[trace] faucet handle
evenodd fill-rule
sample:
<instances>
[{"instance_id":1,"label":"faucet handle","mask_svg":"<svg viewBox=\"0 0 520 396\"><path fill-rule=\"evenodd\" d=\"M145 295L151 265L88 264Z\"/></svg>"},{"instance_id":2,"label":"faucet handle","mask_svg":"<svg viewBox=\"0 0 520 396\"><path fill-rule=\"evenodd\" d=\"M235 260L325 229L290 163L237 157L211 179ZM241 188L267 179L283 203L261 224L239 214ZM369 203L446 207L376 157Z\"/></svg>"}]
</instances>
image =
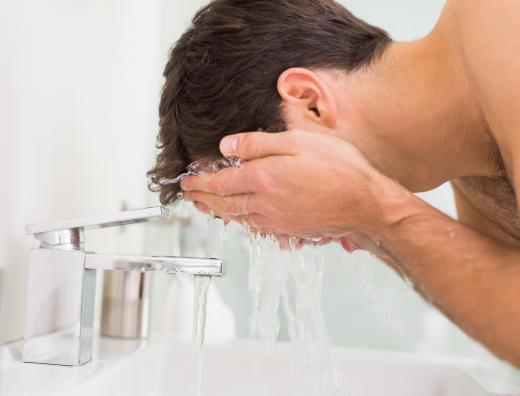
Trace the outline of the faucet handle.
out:
<instances>
[{"instance_id":1,"label":"faucet handle","mask_svg":"<svg viewBox=\"0 0 520 396\"><path fill-rule=\"evenodd\" d=\"M75 245L82 242L82 234L83 230L87 230L119 226L143 222L156 218L168 219L170 215L168 209L158 206L147 208L120 212L109 214L60 221L30 225L26 226L26 233L30 235L35 235L36 239L41 241L48 245L55 246L72 244Z\"/></svg>"},{"instance_id":2,"label":"faucet handle","mask_svg":"<svg viewBox=\"0 0 520 396\"><path fill-rule=\"evenodd\" d=\"M86 230L119 226L147 221L154 218L162 218L166 219L170 216L168 209L159 206L135 210L126 211L109 214L53 222L30 225L26 226L26 233L30 235L59 231L75 229L82 229Z\"/></svg>"}]
</instances>

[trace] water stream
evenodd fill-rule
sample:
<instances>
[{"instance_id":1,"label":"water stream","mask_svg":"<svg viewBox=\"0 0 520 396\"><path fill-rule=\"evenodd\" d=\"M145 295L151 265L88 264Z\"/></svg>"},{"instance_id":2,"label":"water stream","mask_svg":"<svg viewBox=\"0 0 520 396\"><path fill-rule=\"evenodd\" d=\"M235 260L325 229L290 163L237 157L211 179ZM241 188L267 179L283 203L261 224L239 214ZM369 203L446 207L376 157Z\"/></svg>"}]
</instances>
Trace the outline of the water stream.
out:
<instances>
[{"instance_id":1,"label":"water stream","mask_svg":"<svg viewBox=\"0 0 520 396\"><path fill-rule=\"evenodd\" d=\"M253 309L250 319L250 331L252 336L264 341L270 351L280 332L279 309L283 308L288 324L288 330L294 349L293 357L294 375L299 378L300 387L293 396L342 396L346 395L338 373L332 359L329 340L321 306L323 259L319 254L307 261L302 252L297 250L294 243L290 243L291 247L288 251L282 251L277 241L271 238L261 238L246 230L244 237L250 257L249 289L253 303ZM195 277L195 296L193 334L192 391L190 396L200 396L202 371L202 349L204 338L205 316L207 294L210 282L209 278ZM213 162L197 161L188 167L188 173L170 181L173 185L189 175L199 175L201 171L213 173L227 167L240 167L243 161L237 158L230 158ZM220 235L222 241L228 238L225 225Z\"/></svg>"},{"instance_id":2,"label":"water stream","mask_svg":"<svg viewBox=\"0 0 520 396\"><path fill-rule=\"evenodd\" d=\"M253 303L253 308L250 320L250 331L252 336L264 342L270 351L278 337L280 327L279 310L282 309L287 320L288 330L293 348L293 375L298 379L299 387L292 396L343 396L348 394L332 359L329 339L321 306L323 263L323 258L319 248L314 248L301 251L292 248L286 251L281 251L276 240L257 237L249 233L245 239L250 258L249 288Z\"/></svg>"},{"instance_id":3,"label":"water stream","mask_svg":"<svg viewBox=\"0 0 520 396\"><path fill-rule=\"evenodd\" d=\"M194 294L193 317L192 343L191 366L191 379L190 384L191 388L190 393L191 396L201 396L202 377L203 369L203 351L205 328L207 301L208 293L211 281L211 277L207 276L194 276Z\"/></svg>"}]
</instances>

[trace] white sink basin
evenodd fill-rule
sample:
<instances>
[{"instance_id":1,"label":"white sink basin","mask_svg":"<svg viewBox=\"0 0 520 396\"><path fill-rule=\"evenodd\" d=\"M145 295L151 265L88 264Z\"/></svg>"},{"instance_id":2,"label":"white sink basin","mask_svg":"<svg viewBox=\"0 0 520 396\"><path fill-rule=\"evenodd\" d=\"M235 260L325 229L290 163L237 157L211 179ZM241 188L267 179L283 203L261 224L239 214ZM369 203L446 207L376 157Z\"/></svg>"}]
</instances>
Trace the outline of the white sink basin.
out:
<instances>
[{"instance_id":1,"label":"white sink basin","mask_svg":"<svg viewBox=\"0 0 520 396\"><path fill-rule=\"evenodd\" d=\"M97 341L94 361L82 367L67 367L25 364L20 361L21 344L13 344L0 349L0 396L55 396L59 395L112 396L154 395L188 396L190 387L190 345L172 342L150 342L146 345L133 341L102 339ZM481 366L472 362L445 360L389 353L344 349L335 349L337 366L351 392L348 396L459 396L520 395L518 389L495 378ZM272 352L266 353L246 342L236 342L225 345L205 347L202 389L202 396L294 396L298 379L291 371L291 349L289 345L278 344Z\"/></svg>"}]
</instances>

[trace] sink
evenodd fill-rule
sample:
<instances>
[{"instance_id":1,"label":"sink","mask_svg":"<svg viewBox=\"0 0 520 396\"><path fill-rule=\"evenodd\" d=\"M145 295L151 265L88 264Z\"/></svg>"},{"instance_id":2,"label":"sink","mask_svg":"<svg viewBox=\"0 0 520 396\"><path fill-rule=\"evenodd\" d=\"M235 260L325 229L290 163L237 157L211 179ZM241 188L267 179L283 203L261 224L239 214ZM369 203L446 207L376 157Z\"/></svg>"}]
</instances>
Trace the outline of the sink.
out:
<instances>
[{"instance_id":1,"label":"sink","mask_svg":"<svg viewBox=\"0 0 520 396\"><path fill-rule=\"evenodd\" d=\"M25 364L21 362L21 343L11 344L0 348L0 396L70 396L123 396L188 395L190 387L190 362L191 346L181 342L157 340L147 342L103 338L95 340L94 361L84 366L71 367ZM348 396L482 396L501 395L520 396L520 390L498 379L483 366L473 361L447 359L443 358L351 349L335 348L334 353L337 368L351 392ZM271 352L267 352L259 345L244 341L237 341L219 345L208 345L204 351L204 369L201 395L216 396L289 396L294 395L299 376L291 371L291 345L276 344Z\"/></svg>"}]
</instances>

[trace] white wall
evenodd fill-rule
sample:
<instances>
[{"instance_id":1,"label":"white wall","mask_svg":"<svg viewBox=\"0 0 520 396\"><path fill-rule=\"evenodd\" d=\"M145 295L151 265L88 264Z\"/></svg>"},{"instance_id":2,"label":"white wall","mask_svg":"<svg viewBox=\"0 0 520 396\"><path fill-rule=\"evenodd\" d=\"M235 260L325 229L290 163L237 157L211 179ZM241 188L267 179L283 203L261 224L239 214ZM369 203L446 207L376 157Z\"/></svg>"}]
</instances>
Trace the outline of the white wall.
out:
<instances>
[{"instance_id":1,"label":"white wall","mask_svg":"<svg viewBox=\"0 0 520 396\"><path fill-rule=\"evenodd\" d=\"M2 292L4 312L0 322L0 341L19 338L22 334L27 259L29 248L35 244L24 233L24 225L29 223L119 210L124 201L130 207L141 207L147 200L145 172L152 162L153 146L157 128L156 108L162 66L161 47L161 2L157 0L100 0L80 1L58 0L18 0L2 3L0 35L2 40L0 105L2 112L0 117L2 186L1 222L7 231L0 244L0 254L6 254L0 265L7 279Z\"/></svg>"},{"instance_id":2,"label":"white wall","mask_svg":"<svg viewBox=\"0 0 520 396\"><path fill-rule=\"evenodd\" d=\"M356 15L378 26L385 28L392 36L396 40L408 40L420 38L430 32L438 18L446 0L425 0L421 1L409 0L340 0L340 2Z\"/></svg>"}]
</instances>

